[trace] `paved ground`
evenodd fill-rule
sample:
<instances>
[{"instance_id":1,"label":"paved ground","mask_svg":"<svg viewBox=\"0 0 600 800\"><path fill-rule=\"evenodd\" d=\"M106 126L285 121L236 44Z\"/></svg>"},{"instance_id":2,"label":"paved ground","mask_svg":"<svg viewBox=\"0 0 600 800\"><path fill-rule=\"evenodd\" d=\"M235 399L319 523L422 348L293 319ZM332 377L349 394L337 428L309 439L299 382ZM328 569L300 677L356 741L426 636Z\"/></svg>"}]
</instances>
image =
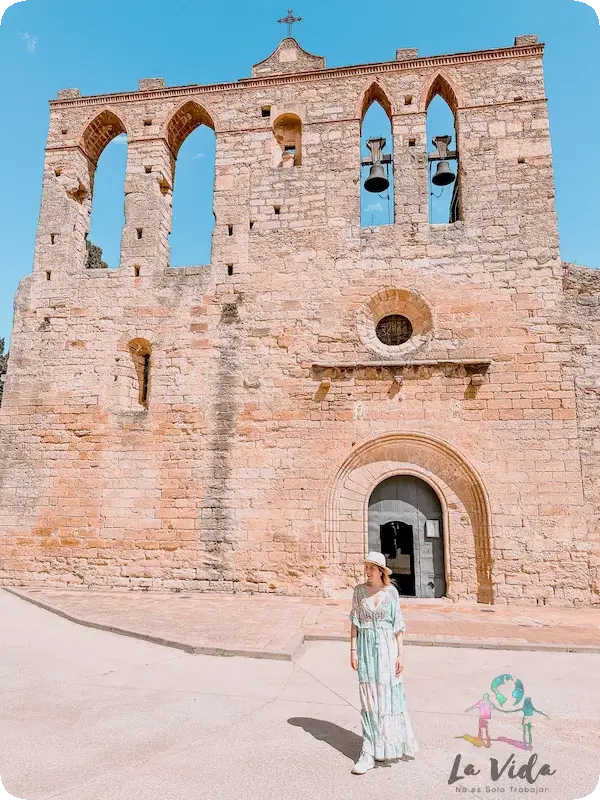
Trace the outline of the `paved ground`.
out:
<instances>
[{"instance_id":1,"label":"paved ground","mask_svg":"<svg viewBox=\"0 0 600 800\"><path fill-rule=\"evenodd\" d=\"M18 590L20 595L66 615L111 630L128 631L158 643L170 643L192 652L281 657L292 658L304 636L347 640L349 633L348 615L350 600L283 597L268 595L238 595L186 593L149 593L118 591L47 589ZM587 648L600 653L600 608L573 608L467 605L443 600L429 601L403 598L402 605L407 626L406 643L458 645L463 644L479 647L524 648Z\"/></svg>"},{"instance_id":2,"label":"paved ground","mask_svg":"<svg viewBox=\"0 0 600 800\"><path fill-rule=\"evenodd\" d=\"M377 768L363 777L349 774L360 745L356 677L348 665L348 645L336 642L313 642L297 662L191 655L142 641L79 626L5 593L0 593L0 776L8 793L25 800L296 800L325 797L329 800L399 800L440 800L462 794L447 784L456 755L482 771L457 783L461 788L502 789L506 799L527 781L503 775L495 784L490 777L490 757L505 761L513 752L519 765L532 755L503 742L494 742L490 750L479 749L457 736L476 732L476 717L464 710L479 699L495 675L508 672L521 677L535 705L551 718L536 717L533 733L537 767L547 762L556 773L539 777L532 788L545 790L543 797L564 800L587 797L597 785L600 772L600 655L407 647L405 683L411 717L421 748L417 759ZM520 739L519 714L494 714L492 735Z\"/></svg>"}]
</instances>

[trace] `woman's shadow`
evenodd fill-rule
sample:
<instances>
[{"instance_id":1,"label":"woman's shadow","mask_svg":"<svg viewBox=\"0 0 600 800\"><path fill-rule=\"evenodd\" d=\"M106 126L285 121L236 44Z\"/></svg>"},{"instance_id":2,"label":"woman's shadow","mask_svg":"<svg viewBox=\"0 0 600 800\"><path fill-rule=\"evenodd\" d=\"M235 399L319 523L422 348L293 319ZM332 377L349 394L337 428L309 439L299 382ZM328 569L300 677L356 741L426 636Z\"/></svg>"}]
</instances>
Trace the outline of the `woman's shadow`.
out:
<instances>
[{"instance_id":1,"label":"woman's shadow","mask_svg":"<svg viewBox=\"0 0 600 800\"><path fill-rule=\"evenodd\" d=\"M327 743L349 759L353 761L357 760L362 750L362 737L329 721L312 718L300 717L288 718L288 723L302 728L316 739ZM402 756L377 765L381 767L389 767L391 763L414 760L413 756Z\"/></svg>"},{"instance_id":2,"label":"woman's shadow","mask_svg":"<svg viewBox=\"0 0 600 800\"><path fill-rule=\"evenodd\" d=\"M318 719L302 717L288 718L288 723L302 728L316 739L326 742L345 756L355 762L361 753L362 745L362 737L329 721Z\"/></svg>"}]
</instances>

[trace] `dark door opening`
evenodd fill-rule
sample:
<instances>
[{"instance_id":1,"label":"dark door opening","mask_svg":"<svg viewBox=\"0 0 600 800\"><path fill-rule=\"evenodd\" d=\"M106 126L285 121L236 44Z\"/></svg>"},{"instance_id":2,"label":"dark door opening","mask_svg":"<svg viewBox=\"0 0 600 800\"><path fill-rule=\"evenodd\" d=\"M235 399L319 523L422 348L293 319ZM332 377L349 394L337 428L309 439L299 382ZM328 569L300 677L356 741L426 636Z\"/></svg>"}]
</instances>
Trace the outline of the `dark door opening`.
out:
<instances>
[{"instance_id":1,"label":"dark door opening","mask_svg":"<svg viewBox=\"0 0 600 800\"><path fill-rule=\"evenodd\" d=\"M401 521L391 521L380 526L381 551L386 557L387 563L392 572L391 580L395 583L400 595L415 596L416 592L415 577L413 526Z\"/></svg>"},{"instance_id":2,"label":"dark door opening","mask_svg":"<svg viewBox=\"0 0 600 800\"><path fill-rule=\"evenodd\" d=\"M444 596L446 591L444 558L443 517L440 500L433 488L418 477L410 475L398 475L385 479L374 488L369 499L368 524L368 550L375 550L385 555L399 593L408 596L431 598Z\"/></svg>"}]
</instances>

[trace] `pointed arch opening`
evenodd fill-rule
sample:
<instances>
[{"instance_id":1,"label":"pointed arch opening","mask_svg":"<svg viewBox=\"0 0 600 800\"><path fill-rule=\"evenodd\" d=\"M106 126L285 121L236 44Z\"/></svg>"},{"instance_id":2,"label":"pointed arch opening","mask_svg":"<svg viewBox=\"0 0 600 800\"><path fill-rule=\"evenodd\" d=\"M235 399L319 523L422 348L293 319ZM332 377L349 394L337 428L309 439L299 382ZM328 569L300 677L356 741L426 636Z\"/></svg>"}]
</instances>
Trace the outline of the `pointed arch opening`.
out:
<instances>
[{"instance_id":1,"label":"pointed arch opening","mask_svg":"<svg viewBox=\"0 0 600 800\"><path fill-rule=\"evenodd\" d=\"M393 152L392 107L389 99L379 84L374 82L364 94L361 106L361 144L360 148L361 158L361 227L371 227L394 223L394 185Z\"/></svg>"},{"instance_id":2,"label":"pointed arch opening","mask_svg":"<svg viewBox=\"0 0 600 800\"><path fill-rule=\"evenodd\" d=\"M212 238L215 222L213 203L216 141L214 121L208 111L194 101L188 101L176 111L168 123L166 135L171 155L173 183L171 232L169 238L171 257L171 266L187 266L211 263Z\"/></svg>"},{"instance_id":3,"label":"pointed arch opening","mask_svg":"<svg viewBox=\"0 0 600 800\"><path fill-rule=\"evenodd\" d=\"M124 188L128 149L127 132L124 123L114 112L106 109L88 123L81 138L81 146L88 160L90 175L91 206L90 211L89 231L86 235L87 261L86 268L91 269L118 267L120 259L121 239L125 219L124 214Z\"/></svg>"},{"instance_id":4,"label":"pointed arch opening","mask_svg":"<svg viewBox=\"0 0 600 800\"><path fill-rule=\"evenodd\" d=\"M434 224L442 224L453 223L461 219L460 175L457 113L458 105L456 94L448 82L442 75L438 75L431 84L427 94L425 106L427 117L427 142L431 147L428 156L429 223Z\"/></svg>"}]
</instances>

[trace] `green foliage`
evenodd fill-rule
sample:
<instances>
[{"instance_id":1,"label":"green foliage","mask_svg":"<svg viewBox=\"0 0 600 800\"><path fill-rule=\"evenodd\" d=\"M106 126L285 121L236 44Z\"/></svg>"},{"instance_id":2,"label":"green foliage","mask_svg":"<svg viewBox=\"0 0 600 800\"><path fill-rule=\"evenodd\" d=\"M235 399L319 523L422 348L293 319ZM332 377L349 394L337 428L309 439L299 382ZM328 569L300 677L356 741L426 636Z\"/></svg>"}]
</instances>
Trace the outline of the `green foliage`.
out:
<instances>
[{"instance_id":1,"label":"green foliage","mask_svg":"<svg viewBox=\"0 0 600 800\"><path fill-rule=\"evenodd\" d=\"M108 268L108 264L102 259L102 249L98 246L86 239L87 259L86 269L104 269Z\"/></svg>"}]
</instances>

